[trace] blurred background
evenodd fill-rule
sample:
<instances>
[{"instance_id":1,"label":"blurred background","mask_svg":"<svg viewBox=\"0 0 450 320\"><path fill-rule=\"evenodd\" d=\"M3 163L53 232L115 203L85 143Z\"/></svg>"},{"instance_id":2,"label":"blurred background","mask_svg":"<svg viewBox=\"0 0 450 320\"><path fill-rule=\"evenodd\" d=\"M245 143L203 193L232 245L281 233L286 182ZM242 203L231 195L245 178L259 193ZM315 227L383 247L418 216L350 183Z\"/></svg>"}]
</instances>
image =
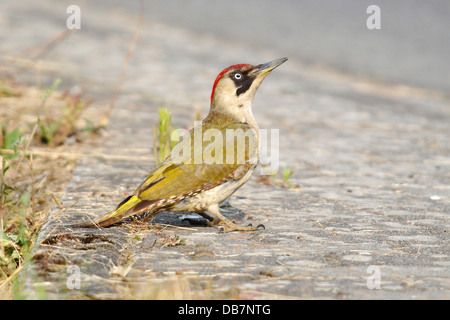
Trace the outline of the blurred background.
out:
<instances>
[{"instance_id":1,"label":"blurred background","mask_svg":"<svg viewBox=\"0 0 450 320\"><path fill-rule=\"evenodd\" d=\"M434 0L430 1L410 0L391 1L387 0L338 0L289 0L273 1L269 0L191 1L152 1L145 1L145 16L159 22L247 44L261 49L268 48L279 52L279 56L287 56L298 59L306 63L323 64L347 72L391 82L446 91L450 91L450 64L447 59L450 55L450 2L445 0ZM373 3L381 8L381 30L369 30L366 26L366 21L370 15L365 10ZM136 4L131 1L106 1L94 1L97 5L106 8L113 5L132 12L136 11Z\"/></svg>"},{"instance_id":2,"label":"blurred background","mask_svg":"<svg viewBox=\"0 0 450 320\"><path fill-rule=\"evenodd\" d=\"M450 90L450 64L448 60L450 53L450 2L445 0L432 0L428 1L410 0L389 1L385 0L338 0L290 0L272 1L268 0L188 1L175 0L169 1L145 0L144 5L144 19L173 27L196 32L199 37L208 36L225 41L230 41L230 46L239 44L262 50L269 49L277 54L274 58L285 56L297 59L303 63L320 65L357 75L394 83L445 91ZM65 11L70 4L80 5L82 26L78 36L95 33L100 41L107 43L111 37L116 37L128 27L136 26L122 25L109 15L120 13L138 17L140 6L139 1L97 0L93 1L45 1L38 3L23 1L16 3L5 1L0 5L1 45L0 52L3 56L20 53L38 43L52 37L58 29L63 30L68 16ZM381 30L370 30L365 26L370 14L366 13L367 7L374 4L381 8ZM85 39L83 49L89 52L94 45ZM141 33L141 38L145 37L145 28ZM260 61L247 61L254 64ZM59 28L50 29L51 25ZM238 56L236 62L241 62Z\"/></svg>"}]
</instances>

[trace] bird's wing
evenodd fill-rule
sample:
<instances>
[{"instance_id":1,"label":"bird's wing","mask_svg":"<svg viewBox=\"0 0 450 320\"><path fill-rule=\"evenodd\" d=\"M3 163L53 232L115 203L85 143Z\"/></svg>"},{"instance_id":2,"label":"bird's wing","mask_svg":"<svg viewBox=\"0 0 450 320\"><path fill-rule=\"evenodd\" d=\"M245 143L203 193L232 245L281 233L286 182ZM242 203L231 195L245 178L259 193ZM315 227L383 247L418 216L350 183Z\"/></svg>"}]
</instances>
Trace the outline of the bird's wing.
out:
<instances>
[{"instance_id":1,"label":"bird's wing","mask_svg":"<svg viewBox=\"0 0 450 320\"><path fill-rule=\"evenodd\" d=\"M194 128L189 133L189 137L185 137L174 149L177 152L181 151L190 152L189 156L184 155L170 156L156 169L152 171L134 193L119 204L115 210L109 212L94 222L82 226L106 226L122 220L127 217L144 212L159 211L185 198L215 187L231 179L238 180L252 167L258 162L258 150L256 132L249 125L240 123L231 123L220 129L214 129L208 132L211 128L203 125L201 139L203 143L196 142ZM196 155L201 157L196 159Z\"/></svg>"},{"instance_id":2,"label":"bird's wing","mask_svg":"<svg viewBox=\"0 0 450 320\"><path fill-rule=\"evenodd\" d=\"M176 161L175 157L182 159L181 155L173 155L168 157L161 166L151 173L136 191L134 195L143 200L151 200L183 197L192 193L212 188L230 179L238 179L257 163L257 141L254 130L248 124L233 123L221 129L203 128L203 141L202 145L195 140L195 133L191 130L189 139L184 139L174 150L187 150L191 153L181 162ZM183 148L184 144L189 144L189 148ZM205 132L210 129L210 133ZM197 148L201 148L199 152Z\"/></svg>"}]
</instances>

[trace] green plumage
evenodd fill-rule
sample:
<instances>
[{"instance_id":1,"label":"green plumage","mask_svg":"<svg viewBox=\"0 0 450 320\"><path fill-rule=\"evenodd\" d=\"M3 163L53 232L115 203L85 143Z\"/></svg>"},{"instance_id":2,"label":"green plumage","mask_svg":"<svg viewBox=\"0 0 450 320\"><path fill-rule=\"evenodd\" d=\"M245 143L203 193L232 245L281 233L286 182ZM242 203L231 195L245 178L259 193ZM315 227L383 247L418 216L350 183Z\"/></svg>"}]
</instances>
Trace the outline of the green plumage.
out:
<instances>
[{"instance_id":1,"label":"green plumage","mask_svg":"<svg viewBox=\"0 0 450 320\"><path fill-rule=\"evenodd\" d=\"M159 167L152 171L132 195L122 201L116 208L94 221L76 225L83 227L105 227L135 214L146 213L149 218L162 210L173 211L189 211L201 214L208 210L213 216L212 223L222 223L225 231L250 231L257 230L259 226L237 226L221 214L218 205L246 182L250 177L258 161L259 145L258 127L251 108L253 97L264 78L275 68L288 59L282 58L255 66L248 64L233 65L223 70L215 80L211 97L211 107L209 115L204 119L200 126L194 127L177 145Z\"/></svg>"},{"instance_id":2,"label":"green plumage","mask_svg":"<svg viewBox=\"0 0 450 320\"><path fill-rule=\"evenodd\" d=\"M190 139L185 137L174 149L181 152L173 157L169 155L158 168L152 171L134 193L124 201L114 210L86 226L106 226L124 219L129 216L144 212L155 213L165 209L170 211L170 207L188 197L213 188L231 179L238 180L251 168L257 164L257 152L258 144L255 131L248 124L236 123L234 119L223 116L210 115L202 123L201 128L197 127L189 131ZM212 133L211 141L202 141L210 129ZM183 158L183 150L189 150L188 157ZM201 133L201 141L196 140L195 134ZM237 134L238 138L229 139L233 133ZM195 159L195 156L201 155L201 159ZM222 138L222 143L214 139ZM214 119L220 119L219 123ZM217 160L211 164L211 160ZM226 161L231 159L232 163Z\"/></svg>"}]
</instances>

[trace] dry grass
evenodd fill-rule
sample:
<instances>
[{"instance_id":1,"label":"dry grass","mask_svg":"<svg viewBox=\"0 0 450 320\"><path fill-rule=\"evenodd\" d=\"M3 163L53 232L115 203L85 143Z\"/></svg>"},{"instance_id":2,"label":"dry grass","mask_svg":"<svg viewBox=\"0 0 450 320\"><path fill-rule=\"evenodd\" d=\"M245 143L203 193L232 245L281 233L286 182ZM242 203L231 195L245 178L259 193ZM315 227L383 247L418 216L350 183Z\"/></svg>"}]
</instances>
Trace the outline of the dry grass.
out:
<instances>
[{"instance_id":1,"label":"dry grass","mask_svg":"<svg viewBox=\"0 0 450 320\"><path fill-rule=\"evenodd\" d=\"M13 289L14 280L28 258L39 230L45 221L50 210L55 204L61 205L58 200L65 185L71 178L76 160L72 157L66 157L65 154L77 153L81 145L95 136L96 128L91 121L87 121L82 117L91 102L82 99L81 94L57 91L57 81L53 87L45 90L34 87L26 87L9 80L0 80L0 126L0 293L2 299L14 298Z\"/></svg>"}]
</instances>

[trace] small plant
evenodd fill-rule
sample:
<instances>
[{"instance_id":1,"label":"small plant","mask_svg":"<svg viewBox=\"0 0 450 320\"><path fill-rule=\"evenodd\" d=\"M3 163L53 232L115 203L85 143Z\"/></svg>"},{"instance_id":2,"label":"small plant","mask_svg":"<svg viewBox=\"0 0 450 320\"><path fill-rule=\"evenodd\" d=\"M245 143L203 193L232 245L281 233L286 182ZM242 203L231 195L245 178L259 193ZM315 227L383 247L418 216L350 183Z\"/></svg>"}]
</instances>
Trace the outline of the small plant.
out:
<instances>
[{"instance_id":1,"label":"small plant","mask_svg":"<svg viewBox=\"0 0 450 320\"><path fill-rule=\"evenodd\" d=\"M64 173L69 173L73 163L59 158L49 164L48 157L39 155L31 148L37 144L41 147L53 147L65 143L68 137L73 136L79 141L76 135L83 131L95 131L97 127L90 120L86 120L83 127L83 112L89 104L81 99L81 94L72 95L65 92L57 94L57 90L62 80L55 80L50 88L42 90L33 87L21 88L12 85L4 85L5 81L0 80L0 110L4 112L3 105L7 108L17 108L13 114L6 112L1 113L2 121L0 125L0 298L18 298L22 297L20 284L17 276L27 260L31 258L30 252L39 230L45 221L53 202L59 201L53 191L58 189L45 181L60 181L64 183L68 180ZM39 182L35 181L38 176ZM32 117L37 114L37 118Z\"/></svg>"},{"instance_id":2,"label":"small plant","mask_svg":"<svg viewBox=\"0 0 450 320\"><path fill-rule=\"evenodd\" d=\"M62 109L62 114L55 119L55 117L48 116L41 118L38 113L38 124L40 131L40 141L45 144L51 146L58 146L64 143L67 137L74 135L82 131L95 131L96 129L91 120L85 119L85 127L81 129L76 129L76 122L80 119L83 112L92 101L83 102L79 94L73 96L66 93L63 96L67 104ZM41 109L45 115L45 105L47 100L50 96L58 87L61 81L58 78L53 84L51 88L45 89L41 97L42 103Z\"/></svg>"},{"instance_id":3,"label":"small plant","mask_svg":"<svg viewBox=\"0 0 450 320\"><path fill-rule=\"evenodd\" d=\"M46 121L48 120L41 121L41 120L38 114L38 123L40 130L41 135L40 138L41 142L48 145L52 145L55 135L61 124L60 121L52 122Z\"/></svg>"},{"instance_id":4,"label":"small plant","mask_svg":"<svg viewBox=\"0 0 450 320\"><path fill-rule=\"evenodd\" d=\"M6 179L6 175L11 166L11 164L15 158L19 155L18 148L22 139L19 128L8 131L6 125L2 124L0 131L0 239L2 239L2 233L7 222L7 213L13 201L10 198L10 193L15 190ZM1 246L0 254L4 251Z\"/></svg>"},{"instance_id":5,"label":"small plant","mask_svg":"<svg viewBox=\"0 0 450 320\"><path fill-rule=\"evenodd\" d=\"M293 172L290 168L285 167L282 171L282 178L283 182L285 185L289 185L290 184L289 179L292 176Z\"/></svg>"},{"instance_id":6,"label":"small plant","mask_svg":"<svg viewBox=\"0 0 450 320\"><path fill-rule=\"evenodd\" d=\"M0 154L8 158L9 159L14 159L17 155L17 148L21 140L20 129L18 128L8 131L6 124L2 124L0 130Z\"/></svg>"},{"instance_id":7,"label":"small plant","mask_svg":"<svg viewBox=\"0 0 450 320\"><path fill-rule=\"evenodd\" d=\"M25 192L16 200L12 191L16 191L15 188L6 183L6 175L11 166L7 164L5 157L0 157L1 162L0 183L0 279L9 277L13 271L17 270L23 263L23 258L28 252L31 247L31 243L30 234L24 221L27 211L30 206L30 192ZM10 219L10 216L16 217L20 218Z\"/></svg>"},{"instance_id":8,"label":"small plant","mask_svg":"<svg viewBox=\"0 0 450 320\"><path fill-rule=\"evenodd\" d=\"M11 81L0 81L0 97L17 97L21 95L20 91L16 89L11 85Z\"/></svg>"},{"instance_id":9,"label":"small plant","mask_svg":"<svg viewBox=\"0 0 450 320\"><path fill-rule=\"evenodd\" d=\"M4 228L7 218L6 212L7 212L6 208L8 204L11 200L9 199L8 198L9 193L14 189L6 183L5 178L6 174L9 169L9 165L7 165L6 161L6 157L0 156L0 179L0 232L3 232Z\"/></svg>"},{"instance_id":10,"label":"small plant","mask_svg":"<svg viewBox=\"0 0 450 320\"><path fill-rule=\"evenodd\" d=\"M159 108L159 114L160 120L158 126L153 128L154 141L154 145L153 149L155 158L158 164L163 162L165 158L169 155L172 149L176 145L176 141L171 141L171 135L174 129L171 125L171 112L166 108Z\"/></svg>"},{"instance_id":11,"label":"small plant","mask_svg":"<svg viewBox=\"0 0 450 320\"><path fill-rule=\"evenodd\" d=\"M46 144L51 145L53 141L56 132L59 126L59 122L51 122L47 119L43 120L42 121L39 114L37 114L37 125L39 126L41 133L41 141ZM62 80L58 79L53 82L51 87L44 90L40 98L42 102L41 111L44 112L46 102L54 91L59 87Z\"/></svg>"},{"instance_id":12,"label":"small plant","mask_svg":"<svg viewBox=\"0 0 450 320\"><path fill-rule=\"evenodd\" d=\"M259 182L268 185L276 186L280 186L284 188L295 188L299 187L298 184L293 183L289 180L293 174L293 170L289 169L291 168L284 167L282 170L272 175L264 175L259 177ZM280 176L281 180L278 178Z\"/></svg>"}]
</instances>

